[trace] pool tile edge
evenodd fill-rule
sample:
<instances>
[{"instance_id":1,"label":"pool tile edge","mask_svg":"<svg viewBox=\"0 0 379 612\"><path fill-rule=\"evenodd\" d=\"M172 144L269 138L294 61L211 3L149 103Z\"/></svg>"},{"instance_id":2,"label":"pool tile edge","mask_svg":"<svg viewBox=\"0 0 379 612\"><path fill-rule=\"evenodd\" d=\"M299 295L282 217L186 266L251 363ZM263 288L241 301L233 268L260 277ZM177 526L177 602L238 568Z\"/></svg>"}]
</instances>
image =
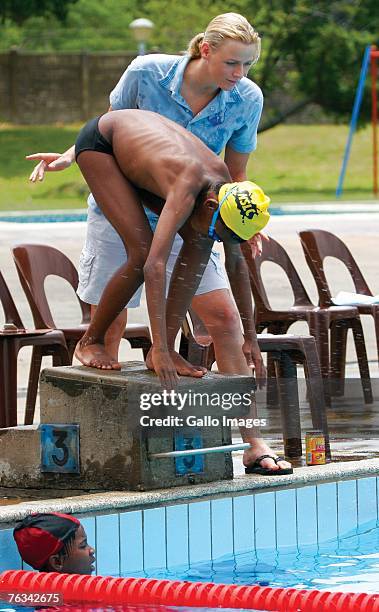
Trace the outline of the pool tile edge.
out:
<instances>
[{"instance_id":1,"label":"pool tile edge","mask_svg":"<svg viewBox=\"0 0 379 612\"><path fill-rule=\"evenodd\" d=\"M352 461L309 467L296 468L292 475L276 477L250 476L240 475L229 481L219 481L206 484L157 490L148 492L134 492L122 491L93 493L72 497L32 501L0 507L0 527L5 523L11 523L34 511L45 512L54 511L80 514L100 511L125 510L177 502L181 503L225 494L232 495L246 492L255 493L291 487L315 484L324 482L379 475L379 459L368 459L370 460Z\"/></svg>"}]
</instances>

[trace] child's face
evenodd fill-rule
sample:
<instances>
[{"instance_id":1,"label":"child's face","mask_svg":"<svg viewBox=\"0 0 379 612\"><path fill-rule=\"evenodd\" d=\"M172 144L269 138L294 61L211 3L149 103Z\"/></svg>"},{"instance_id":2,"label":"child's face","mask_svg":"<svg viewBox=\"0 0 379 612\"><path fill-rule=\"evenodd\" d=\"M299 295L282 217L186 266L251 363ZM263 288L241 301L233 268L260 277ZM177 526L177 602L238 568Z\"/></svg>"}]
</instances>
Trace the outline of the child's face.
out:
<instances>
[{"instance_id":1,"label":"child's face","mask_svg":"<svg viewBox=\"0 0 379 612\"><path fill-rule=\"evenodd\" d=\"M69 554L64 557L62 565L62 573L85 574L90 575L94 570L95 555L94 557L95 550L87 542L87 538L86 533L82 525L80 525L76 532L74 540L69 550Z\"/></svg>"}]
</instances>

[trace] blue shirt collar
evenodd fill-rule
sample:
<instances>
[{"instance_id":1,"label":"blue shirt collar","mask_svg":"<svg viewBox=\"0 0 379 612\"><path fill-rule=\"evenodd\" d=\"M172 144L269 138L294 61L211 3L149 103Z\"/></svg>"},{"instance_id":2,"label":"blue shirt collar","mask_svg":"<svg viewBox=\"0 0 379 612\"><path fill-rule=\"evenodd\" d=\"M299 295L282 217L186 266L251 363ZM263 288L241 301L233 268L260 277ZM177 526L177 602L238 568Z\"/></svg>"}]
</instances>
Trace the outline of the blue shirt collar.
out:
<instances>
[{"instance_id":1,"label":"blue shirt collar","mask_svg":"<svg viewBox=\"0 0 379 612\"><path fill-rule=\"evenodd\" d=\"M186 102L180 92L185 69L191 59L187 54L175 61L164 77L159 80L160 84L171 92L172 96L182 105L188 107ZM218 111L225 109L226 104L242 102L243 98L239 90L238 85L236 85L232 90L228 91L221 90L213 101L212 100L206 108L208 109L211 105L214 107L216 106ZM212 114L212 112L207 113L205 114Z\"/></svg>"}]
</instances>

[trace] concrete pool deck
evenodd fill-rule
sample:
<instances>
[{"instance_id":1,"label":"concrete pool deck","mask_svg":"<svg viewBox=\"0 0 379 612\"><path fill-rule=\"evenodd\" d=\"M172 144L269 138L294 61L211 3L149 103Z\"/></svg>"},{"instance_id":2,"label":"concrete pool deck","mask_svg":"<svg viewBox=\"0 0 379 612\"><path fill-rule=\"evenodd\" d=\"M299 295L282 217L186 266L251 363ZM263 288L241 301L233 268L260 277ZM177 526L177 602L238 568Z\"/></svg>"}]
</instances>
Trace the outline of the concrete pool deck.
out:
<instances>
[{"instance_id":1,"label":"concrete pool deck","mask_svg":"<svg viewBox=\"0 0 379 612\"><path fill-rule=\"evenodd\" d=\"M295 263L310 297L316 304L317 292L303 255L297 231L308 228L316 228L328 230L337 234L346 242L363 272L374 294L379 294L377 253L378 249L379 215L366 212L331 214L272 216L268 232L284 246ZM0 221L1 242L0 247L0 267L8 283L25 324L32 326L31 314L18 280L10 251L11 245L24 242L37 242L50 244L62 250L77 264L85 234L85 222L47 224L43 223L23 224ZM297 468L293 477L267 478L242 475L241 457L236 456L234 462L236 478L232 481L223 481L219 487L230 487L230 493L266 486L273 487L290 486L296 482L304 484L318 473L324 479L353 477L353 470L362 475L377 474L379 467L379 459L371 459L379 456L379 437L376 431L373 439L354 438L332 441L332 450L336 456L367 458L361 462L351 461L309 468ZM79 512L89 511L90 505L93 511L98 504L117 503L119 508L139 503L159 503L147 500L158 493L126 493L122 492L69 497L64 500L29 501L0 507L0 522L10 521L21 513L50 508ZM66 325L79 320L79 309L67 285L51 277L47 282L47 292L57 324ZM280 269L268 264L264 274L271 279L270 299L275 308L291 304L291 292ZM379 375L373 320L363 316L363 324L372 379ZM28 348L20 353L18 378L19 386L18 409L21 423L25 401L29 355ZM352 291L352 282L347 272L337 263L331 267L329 276L336 293L341 290ZM356 379L358 370L351 339L349 337L347 375ZM146 302L143 298L141 309L130 310L130 322L147 322ZM123 343L121 360L140 359L141 355ZM177 499L184 495L182 489L171 489L161 494ZM307 333L306 324L298 323L291 328L292 333ZM275 449L280 453L281 441L279 436L274 436L273 443ZM2 490L0 496L12 495L12 491L6 492ZM190 487L186 492L195 494L195 487ZM50 367L50 360L45 358L44 364ZM345 203L340 202L341 210ZM212 483L211 488L216 492Z\"/></svg>"},{"instance_id":2,"label":"concrete pool deck","mask_svg":"<svg viewBox=\"0 0 379 612\"><path fill-rule=\"evenodd\" d=\"M17 502L0 507L0 528L4 528L11 523L33 512L58 512L78 514L103 513L111 513L116 511L148 508L177 503L185 503L206 499L252 493L259 493L331 482L376 476L379 471L379 459L372 459L306 467L296 468L292 475L276 477L235 474L234 480L220 481L210 483L145 492L122 492L118 491L67 496L59 499L53 497L49 499ZM237 471L242 471L238 467L234 461Z\"/></svg>"},{"instance_id":3,"label":"concrete pool deck","mask_svg":"<svg viewBox=\"0 0 379 612\"><path fill-rule=\"evenodd\" d=\"M358 214L354 213L276 216L272 216L269 226L269 233L283 245L296 265L305 286L312 300L317 304L317 293L315 285L306 264L297 232L307 228L318 228L334 232L346 242L363 272L368 283L375 295L379 293L377 258L373 255L378 251L377 241L379 233L379 214L363 212ZM31 314L17 276L10 249L16 243L29 242L50 244L63 251L77 265L85 235L86 224L82 222L24 224L0 221L0 230L2 238L0 245L0 268L10 288L25 325L33 326ZM79 307L66 282L52 277L46 281L46 290L53 315L58 325L68 325L79 320ZM279 308L292 303L292 293L283 273L278 266L266 264L263 277L270 278L270 300L273 306ZM366 344L372 377L379 376L373 320L369 317L363 317ZM327 269L334 291L353 291L352 279L338 261ZM20 352L19 369L19 409L22 416L26 392L28 361L29 357L28 348ZM129 322L147 323L148 319L145 298L143 297L141 308L129 310ZM349 337L347 359L348 363L347 376L357 376L356 356ZM130 349L128 343L123 342L121 352L121 361L141 359L141 352ZM291 327L291 333L300 334L308 332L306 324L300 322ZM50 365L50 360L46 357L43 364ZM340 202L341 208L345 206L345 202ZM215 248L223 249L218 244Z\"/></svg>"}]
</instances>

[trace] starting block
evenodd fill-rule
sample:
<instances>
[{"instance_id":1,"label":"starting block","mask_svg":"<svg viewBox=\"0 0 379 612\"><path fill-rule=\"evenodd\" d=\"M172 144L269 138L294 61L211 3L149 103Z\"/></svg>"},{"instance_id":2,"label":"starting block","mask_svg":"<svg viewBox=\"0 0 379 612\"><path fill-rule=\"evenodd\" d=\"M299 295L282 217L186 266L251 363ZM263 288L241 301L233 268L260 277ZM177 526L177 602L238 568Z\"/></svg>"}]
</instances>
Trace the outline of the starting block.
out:
<instances>
[{"instance_id":1,"label":"starting block","mask_svg":"<svg viewBox=\"0 0 379 612\"><path fill-rule=\"evenodd\" d=\"M232 445L231 427L242 425L247 418L252 428L257 424L250 416L255 392L255 380L249 376L228 376L210 372L200 379L181 377L176 392L163 391L157 377L140 362L125 363L121 371L97 370L81 366L68 366L45 369L41 374L40 387L40 423L37 434L35 425L32 446L38 445L38 450L30 449L32 458L25 456L25 470L21 466L15 470L14 478L20 486L75 490L146 490L201 483L233 478L231 451L245 448L250 445ZM12 446L17 445L16 428L4 429L0 441L0 454L7 453L6 432L12 432ZM0 461L0 484L10 486L9 475L5 480ZM23 445L27 432L23 426Z\"/></svg>"}]
</instances>

